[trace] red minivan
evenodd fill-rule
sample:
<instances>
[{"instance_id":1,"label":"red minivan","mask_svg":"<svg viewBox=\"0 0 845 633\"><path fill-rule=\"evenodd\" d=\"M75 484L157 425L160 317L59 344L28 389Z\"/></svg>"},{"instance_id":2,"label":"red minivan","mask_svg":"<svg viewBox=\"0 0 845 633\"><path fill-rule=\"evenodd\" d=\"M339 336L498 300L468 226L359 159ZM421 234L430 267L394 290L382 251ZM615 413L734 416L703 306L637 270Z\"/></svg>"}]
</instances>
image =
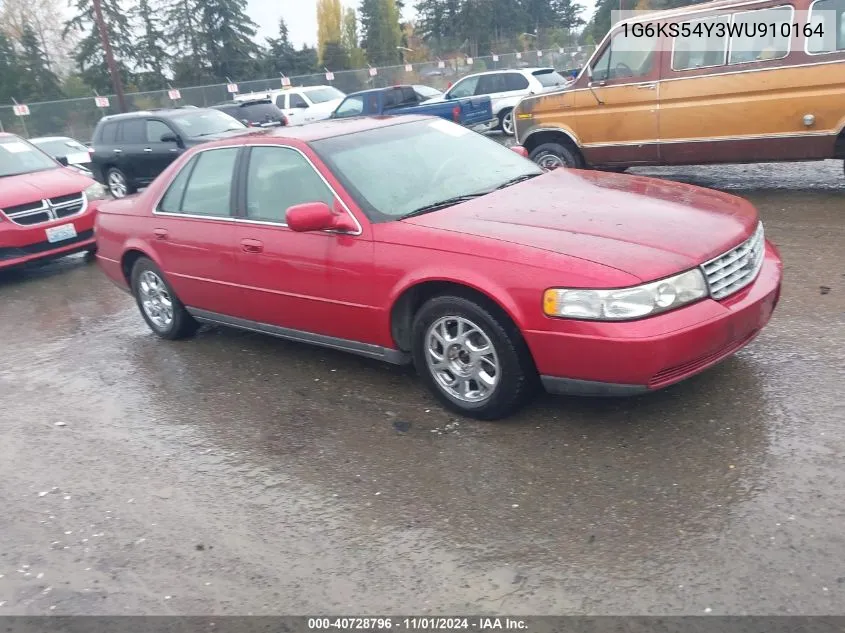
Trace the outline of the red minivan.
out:
<instances>
[{"instance_id":1,"label":"red minivan","mask_svg":"<svg viewBox=\"0 0 845 633\"><path fill-rule=\"evenodd\" d=\"M20 137L10 134L0 134L0 270L32 261L59 257L83 251L95 252L94 223L96 208L100 201L108 196L104 187L79 171L62 165L49 155Z\"/></svg>"}]
</instances>

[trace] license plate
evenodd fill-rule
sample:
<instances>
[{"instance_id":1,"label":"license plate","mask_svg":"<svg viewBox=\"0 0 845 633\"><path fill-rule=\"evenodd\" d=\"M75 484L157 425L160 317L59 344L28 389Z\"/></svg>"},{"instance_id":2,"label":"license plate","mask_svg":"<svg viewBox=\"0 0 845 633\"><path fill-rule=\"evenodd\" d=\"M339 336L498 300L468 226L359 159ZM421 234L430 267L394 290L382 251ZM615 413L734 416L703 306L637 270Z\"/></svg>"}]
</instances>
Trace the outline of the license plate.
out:
<instances>
[{"instance_id":1,"label":"license plate","mask_svg":"<svg viewBox=\"0 0 845 633\"><path fill-rule=\"evenodd\" d=\"M63 241L77 237L77 233L73 224L62 225L45 229L48 242L54 243Z\"/></svg>"}]
</instances>

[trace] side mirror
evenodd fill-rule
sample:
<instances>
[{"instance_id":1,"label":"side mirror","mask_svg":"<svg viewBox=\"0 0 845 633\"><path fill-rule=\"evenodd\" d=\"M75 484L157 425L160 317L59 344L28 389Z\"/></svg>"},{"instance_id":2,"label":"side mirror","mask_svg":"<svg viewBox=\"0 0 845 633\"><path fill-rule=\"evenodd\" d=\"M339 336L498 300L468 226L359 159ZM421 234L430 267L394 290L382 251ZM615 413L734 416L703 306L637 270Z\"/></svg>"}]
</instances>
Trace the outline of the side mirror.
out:
<instances>
[{"instance_id":1,"label":"side mirror","mask_svg":"<svg viewBox=\"0 0 845 633\"><path fill-rule=\"evenodd\" d=\"M56 157L56 159L60 164L64 166L68 166L69 162L67 156L60 156Z\"/></svg>"},{"instance_id":2,"label":"side mirror","mask_svg":"<svg viewBox=\"0 0 845 633\"><path fill-rule=\"evenodd\" d=\"M182 143L181 138L176 134L172 132L168 132L161 136L160 141L164 143L175 143L181 147Z\"/></svg>"},{"instance_id":3,"label":"side mirror","mask_svg":"<svg viewBox=\"0 0 845 633\"><path fill-rule=\"evenodd\" d=\"M312 202L291 206L286 213L286 222L289 228L296 232L307 232L329 230L348 232L355 231L357 228L346 213L335 213L325 202Z\"/></svg>"},{"instance_id":4,"label":"side mirror","mask_svg":"<svg viewBox=\"0 0 845 633\"><path fill-rule=\"evenodd\" d=\"M515 145L510 147L511 150L516 153L525 158L529 158L529 151L524 147L519 145Z\"/></svg>"}]
</instances>

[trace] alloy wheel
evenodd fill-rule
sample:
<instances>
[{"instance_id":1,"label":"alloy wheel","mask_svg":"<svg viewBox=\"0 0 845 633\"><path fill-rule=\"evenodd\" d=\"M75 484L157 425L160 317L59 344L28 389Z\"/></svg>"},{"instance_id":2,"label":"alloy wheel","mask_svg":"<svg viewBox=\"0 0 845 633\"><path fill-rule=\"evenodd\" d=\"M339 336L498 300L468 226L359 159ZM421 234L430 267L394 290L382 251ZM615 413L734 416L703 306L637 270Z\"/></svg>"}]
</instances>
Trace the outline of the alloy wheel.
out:
<instances>
[{"instance_id":1,"label":"alloy wheel","mask_svg":"<svg viewBox=\"0 0 845 633\"><path fill-rule=\"evenodd\" d=\"M140 275L138 286L141 304L146 315L155 326L162 330L168 329L173 321L173 303L166 286L161 278L154 271L146 270Z\"/></svg>"},{"instance_id":2,"label":"alloy wheel","mask_svg":"<svg viewBox=\"0 0 845 633\"><path fill-rule=\"evenodd\" d=\"M505 134L511 136L514 134L514 118L513 109L505 114L502 120L502 129Z\"/></svg>"},{"instance_id":3,"label":"alloy wheel","mask_svg":"<svg viewBox=\"0 0 845 633\"><path fill-rule=\"evenodd\" d=\"M476 404L485 401L491 397L499 383L501 375L501 368L498 356L490 338L477 324L463 317L457 316L445 316L435 321L427 330L425 341L425 356L429 370L440 388L451 397L459 401Z\"/></svg>"},{"instance_id":4,"label":"alloy wheel","mask_svg":"<svg viewBox=\"0 0 845 633\"><path fill-rule=\"evenodd\" d=\"M127 196L127 186L125 178L121 172L115 171L111 171L108 175L108 187L111 194L116 198L121 198Z\"/></svg>"}]
</instances>

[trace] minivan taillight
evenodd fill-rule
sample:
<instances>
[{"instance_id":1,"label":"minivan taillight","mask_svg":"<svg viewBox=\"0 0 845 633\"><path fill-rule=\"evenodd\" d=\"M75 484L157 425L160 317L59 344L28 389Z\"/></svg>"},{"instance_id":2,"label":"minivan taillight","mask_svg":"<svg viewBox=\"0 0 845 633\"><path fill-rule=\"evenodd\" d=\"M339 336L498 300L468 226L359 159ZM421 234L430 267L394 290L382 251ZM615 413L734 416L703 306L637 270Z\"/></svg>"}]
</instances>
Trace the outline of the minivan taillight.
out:
<instances>
[{"instance_id":1,"label":"minivan taillight","mask_svg":"<svg viewBox=\"0 0 845 633\"><path fill-rule=\"evenodd\" d=\"M454 122L459 123L460 121L460 117L461 111L460 106L455 106L452 111L452 115L453 119Z\"/></svg>"}]
</instances>

